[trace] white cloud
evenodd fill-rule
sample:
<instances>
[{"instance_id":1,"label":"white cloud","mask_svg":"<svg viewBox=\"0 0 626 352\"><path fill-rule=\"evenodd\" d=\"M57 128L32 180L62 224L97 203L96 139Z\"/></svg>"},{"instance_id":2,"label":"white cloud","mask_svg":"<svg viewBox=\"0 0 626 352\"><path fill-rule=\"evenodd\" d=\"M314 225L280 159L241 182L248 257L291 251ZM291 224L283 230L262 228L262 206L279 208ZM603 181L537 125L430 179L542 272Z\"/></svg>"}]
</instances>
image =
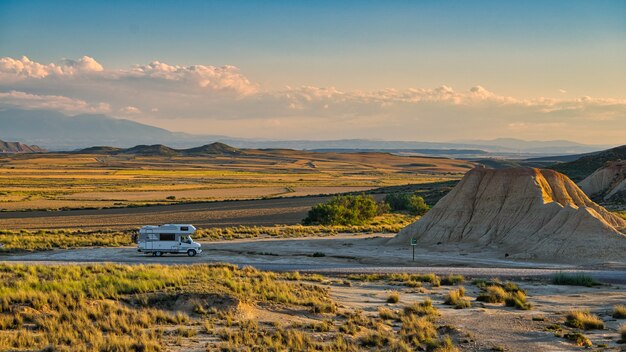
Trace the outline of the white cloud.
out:
<instances>
[{"instance_id":1,"label":"white cloud","mask_svg":"<svg viewBox=\"0 0 626 352\"><path fill-rule=\"evenodd\" d=\"M11 91L6 93L0 92L0 108L35 109L55 110L67 113L107 113L111 111L109 104L106 103L90 104L84 101L63 96L47 95L38 95L17 91Z\"/></svg>"},{"instance_id":2,"label":"white cloud","mask_svg":"<svg viewBox=\"0 0 626 352\"><path fill-rule=\"evenodd\" d=\"M188 92L193 90L197 93L228 92L244 96L257 92L258 86L252 83L240 73L237 67L228 65L220 67L200 65L181 66L177 65L171 65L157 61L152 62L146 65L136 65L128 69L106 69L92 57L84 56L78 60L64 59L58 63L42 64L31 60L24 55L21 59L15 59L8 57L0 58L0 84L20 82L21 86L37 85L41 86L47 83L53 83L61 88L65 87L69 88L79 86L86 88L83 83L87 80L90 85L103 85L123 87L135 87L152 84L157 88L169 90L182 89ZM51 82L43 82L46 78L55 80Z\"/></svg>"},{"instance_id":3,"label":"white cloud","mask_svg":"<svg viewBox=\"0 0 626 352\"><path fill-rule=\"evenodd\" d=\"M119 112L123 114L140 114L141 112L142 111L138 108L133 106L127 106L120 109Z\"/></svg>"},{"instance_id":4,"label":"white cloud","mask_svg":"<svg viewBox=\"0 0 626 352\"><path fill-rule=\"evenodd\" d=\"M29 79L41 79L50 76L72 76L78 74L83 74L103 71L103 67L95 60L91 57L85 56L78 60L71 60L67 59L63 60L57 64L52 63L48 64L43 64L32 61L28 57L24 56L18 60L8 57L0 58L0 81L7 81L12 82Z\"/></svg>"},{"instance_id":5,"label":"white cloud","mask_svg":"<svg viewBox=\"0 0 626 352\"><path fill-rule=\"evenodd\" d=\"M335 87L304 86L273 91L264 90L246 77L235 66L174 65L156 61L123 69L107 69L92 58L86 56L78 60L64 60L55 64L41 64L24 57L20 59L0 58L0 92L6 91L0 101L0 107L49 108L64 111L114 111L123 116L177 130L185 130L190 132L280 138L288 134L292 138L379 138L436 140L462 138L492 138L516 133L518 137L530 136L541 139L564 138L584 140L594 138L603 143L602 133L610 130L613 135L626 134L626 100L588 97L574 98L544 98L524 99L499 94L479 85L463 90L444 85L433 88L362 90L345 91Z\"/></svg>"}]
</instances>

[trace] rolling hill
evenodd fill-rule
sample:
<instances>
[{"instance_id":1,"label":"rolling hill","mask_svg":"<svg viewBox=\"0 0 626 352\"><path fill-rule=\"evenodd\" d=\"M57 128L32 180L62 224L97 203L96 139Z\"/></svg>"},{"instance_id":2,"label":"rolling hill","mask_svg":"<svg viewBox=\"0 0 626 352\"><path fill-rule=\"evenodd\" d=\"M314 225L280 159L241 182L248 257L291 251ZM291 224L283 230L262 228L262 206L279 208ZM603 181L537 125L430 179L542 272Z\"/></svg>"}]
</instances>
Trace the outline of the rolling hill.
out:
<instances>
[{"instance_id":1,"label":"rolling hill","mask_svg":"<svg viewBox=\"0 0 626 352\"><path fill-rule=\"evenodd\" d=\"M621 160L626 160L626 145L621 146L583 156L573 161L557 164L550 167L550 168L566 175L576 182L581 181L608 163Z\"/></svg>"},{"instance_id":2,"label":"rolling hill","mask_svg":"<svg viewBox=\"0 0 626 352\"><path fill-rule=\"evenodd\" d=\"M129 148L119 148L104 146L99 146L87 148L75 151L72 153L82 154L124 155L155 156L188 156L211 155L227 155L242 154L241 150L219 142L216 142L198 147L185 149L176 149L161 144L149 145L139 145Z\"/></svg>"}]
</instances>

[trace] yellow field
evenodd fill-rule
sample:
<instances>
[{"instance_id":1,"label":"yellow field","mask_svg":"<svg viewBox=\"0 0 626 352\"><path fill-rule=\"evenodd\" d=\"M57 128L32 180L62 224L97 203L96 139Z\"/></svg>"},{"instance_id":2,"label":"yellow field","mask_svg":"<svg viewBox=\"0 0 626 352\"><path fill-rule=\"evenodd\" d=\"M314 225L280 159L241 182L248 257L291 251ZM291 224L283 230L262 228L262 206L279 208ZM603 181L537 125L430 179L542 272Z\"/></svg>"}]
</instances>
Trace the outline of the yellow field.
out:
<instances>
[{"instance_id":1,"label":"yellow field","mask_svg":"<svg viewBox=\"0 0 626 352\"><path fill-rule=\"evenodd\" d=\"M457 179L473 165L469 162L439 158L403 157L380 153L347 154L335 153L320 153L286 150L247 150L239 155L213 155L186 157L111 155L41 154L0 156L0 210L11 210L114 207L234 199L252 199L291 196L300 196L362 191L380 187Z\"/></svg>"}]
</instances>

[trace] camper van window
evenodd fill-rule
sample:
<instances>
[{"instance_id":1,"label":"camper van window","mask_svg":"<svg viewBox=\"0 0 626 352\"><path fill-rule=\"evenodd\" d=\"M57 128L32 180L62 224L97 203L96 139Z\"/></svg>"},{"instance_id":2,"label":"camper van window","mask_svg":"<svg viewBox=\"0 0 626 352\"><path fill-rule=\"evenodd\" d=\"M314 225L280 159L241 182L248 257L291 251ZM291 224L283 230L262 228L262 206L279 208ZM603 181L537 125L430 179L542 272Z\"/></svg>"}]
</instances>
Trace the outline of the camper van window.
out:
<instances>
[{"instance_id":1,"label":"camper van window","mask_svg":"<svg viewBox=\"0 0 626 352\"><path fill-rule=\"evenodd\" d=\"M164 233L160 234L160 241L175 241L175 234L171 233Z\"/></svg>"},{"instance_id":2,"label":"camper van window","mask_svg":"<svg viewBox=\"0 0 626 352\"><path fill-rule=\"evenodd\" d=\"M190 244L192 242L190 237L184 236L185 237L181 237L181 241L184 243L186 243Z\"/></svg>"},{"instance_id":3,"label":"camper van window","mask_svg":"<svg viewBox=\"0 0 626 352\"><path fill-rule=\"evenodd\" d=\"M180 227L180 231L187 231L190 229L187 227Z\"/></svg>"}]
</instances>

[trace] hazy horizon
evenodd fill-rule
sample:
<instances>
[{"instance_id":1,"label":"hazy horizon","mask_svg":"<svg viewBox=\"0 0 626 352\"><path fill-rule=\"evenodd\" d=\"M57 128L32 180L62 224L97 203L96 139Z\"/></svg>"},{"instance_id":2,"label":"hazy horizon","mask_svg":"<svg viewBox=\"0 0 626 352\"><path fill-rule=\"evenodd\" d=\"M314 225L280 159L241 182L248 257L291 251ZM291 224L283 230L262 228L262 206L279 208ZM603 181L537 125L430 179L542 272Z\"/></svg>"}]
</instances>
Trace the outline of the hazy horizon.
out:
<instances>
[{"instance_id":1,"label":"hazy horizon","mask_svg":"<svg viewBox=\"0 0 626 352\"><path fill-rule=\"evenodd\" d=\"M268 2L248 1L233 3L191 1L186 3L110 2L99 1L87 2L1 1L0 6L0 109L54 110L65 114L100 113L181 132L274 140L306 140L359 139L444 142L506 138L529 140L566 140L599 145L625 144L626 126L626 3L617 1L527 2L520 4L486 1L461 3L448 1L344 2Z\"/></svg>"}]
</instances>

